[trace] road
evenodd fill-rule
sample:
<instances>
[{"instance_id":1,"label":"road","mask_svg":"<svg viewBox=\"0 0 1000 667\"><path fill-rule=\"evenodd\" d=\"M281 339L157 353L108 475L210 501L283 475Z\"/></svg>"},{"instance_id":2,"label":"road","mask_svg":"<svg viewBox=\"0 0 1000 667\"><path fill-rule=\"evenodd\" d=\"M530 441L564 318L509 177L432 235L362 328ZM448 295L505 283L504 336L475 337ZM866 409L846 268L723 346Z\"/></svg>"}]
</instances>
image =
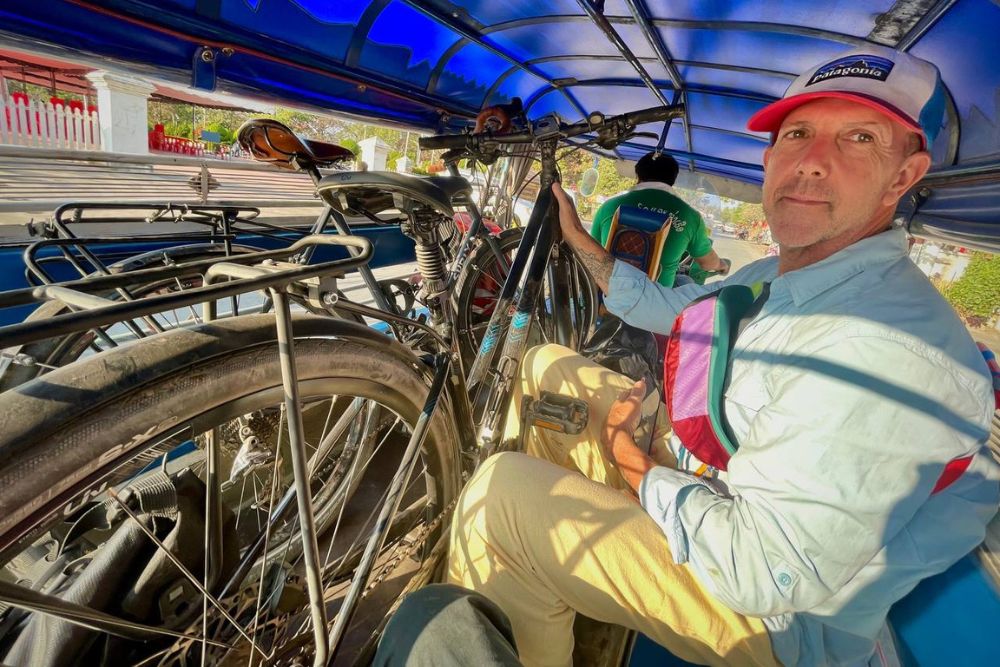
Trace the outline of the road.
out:
<instances>
[{"instance_id":1,"label":"road","mask_svg":"<svg viewBox=\"0 0 1000 667\"><path fill-rule=\"evenodd\" d=\"M715 234L712 238L714 248L720 257L727 258L732 261L732 271L736 271L751 262L763 256L765 247L751 242L739 240L738 238Z\"/></svg>"}]
</instances>

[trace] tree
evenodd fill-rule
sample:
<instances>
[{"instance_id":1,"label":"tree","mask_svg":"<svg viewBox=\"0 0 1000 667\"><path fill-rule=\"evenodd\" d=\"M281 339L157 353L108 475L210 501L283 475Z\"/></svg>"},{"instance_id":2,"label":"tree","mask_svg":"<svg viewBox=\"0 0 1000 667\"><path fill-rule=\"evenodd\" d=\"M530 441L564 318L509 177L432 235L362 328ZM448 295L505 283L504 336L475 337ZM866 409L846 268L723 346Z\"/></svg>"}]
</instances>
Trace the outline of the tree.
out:
<instances>
[{"instance_id":1,"label":"tree","mask_svg":"<svg viewBox=\"0 0 1000 667\"><path fill-rule=\"evenodd\" d=\"M1000 310L1000 256L982 252L974 252L965 271L959 279L942 290L945 297L960 314L973 324L986 325L996 318Z\"/></svg>"}]
</instances>

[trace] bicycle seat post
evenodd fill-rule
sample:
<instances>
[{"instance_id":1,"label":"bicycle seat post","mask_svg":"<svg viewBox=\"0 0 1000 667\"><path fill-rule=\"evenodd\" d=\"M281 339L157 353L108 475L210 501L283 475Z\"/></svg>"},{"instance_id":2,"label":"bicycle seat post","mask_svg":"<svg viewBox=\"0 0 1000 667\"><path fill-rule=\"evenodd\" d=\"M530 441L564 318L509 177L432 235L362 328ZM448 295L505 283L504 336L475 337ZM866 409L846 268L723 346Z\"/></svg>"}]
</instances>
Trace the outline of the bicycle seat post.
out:
<instances>
[{"instance_id":1,"label":"bicycle seat post","mask_svg":"<svg viewBox=\"0 0 1000 667\"><path fill-rule=\"evenodd\" d=\"M322 176L314 161L303 159L300 155L296 155L291 158L291 161L295 168L308 174L312 180L314 184L318 186Z\"/></svg>"}]
</instances>

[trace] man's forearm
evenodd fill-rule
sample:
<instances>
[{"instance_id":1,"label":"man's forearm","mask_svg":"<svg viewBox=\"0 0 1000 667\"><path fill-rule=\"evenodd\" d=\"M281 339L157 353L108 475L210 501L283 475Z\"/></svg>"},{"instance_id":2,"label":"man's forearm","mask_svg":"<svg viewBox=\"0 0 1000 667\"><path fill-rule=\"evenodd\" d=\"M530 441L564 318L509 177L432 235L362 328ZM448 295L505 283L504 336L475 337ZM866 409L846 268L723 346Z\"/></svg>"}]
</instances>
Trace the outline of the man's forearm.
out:
<instances>
[{"instance_id":1,"label":"man's forearm","mask_svg":"<svg viewBox=\"0 0 1000 667\"><path fill-rule=\"evenodd\" d=\"M706 255L694 258L699 267L704 270L713 272L720 271L725 268L725 263L714 250L710 250Z\"/></svg>"},{"instance_id":2,"label":"man's forearm","mask_svg":"<svg viewBox=\"0 0 1000 667\"><path fill-rule=\"evenodd\" d=\"M615 464L624 479L633 490L638 492L643 478L647 472L656 466L655 461L645 454L641 450L635 442L633 437L622 431L616 435L611 444L611 454Z\"/></svg>"},{"instance_id":3,"label":"man's forearm","mask_svg":"<svg viewBox=\"0 0 1000 667\"><path fill-rule=\"evenodd\" d=\"M578 259L582 263L601 291L607 293L614 266L614 259L599 243L583 230L582 229L569 232L564 231L564 240L573 250Z\"/></svg>"}]
</instances>

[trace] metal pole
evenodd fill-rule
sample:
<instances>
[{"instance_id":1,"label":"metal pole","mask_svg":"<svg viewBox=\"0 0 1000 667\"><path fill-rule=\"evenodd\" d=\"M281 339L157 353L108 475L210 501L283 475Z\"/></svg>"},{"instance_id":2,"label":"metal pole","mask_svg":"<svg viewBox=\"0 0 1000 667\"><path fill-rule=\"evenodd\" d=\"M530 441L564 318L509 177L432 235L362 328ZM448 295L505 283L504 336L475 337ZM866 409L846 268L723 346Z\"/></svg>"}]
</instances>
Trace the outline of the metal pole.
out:
<instances>
[{"instance_id":1,"label":"metal pole","mask_svg":"<svg viewBox=\"0 0 1000 667\"><path fill-rule=\"evenodd\" d=\"M190 635L159 627L151 626L120 618L77 604L5 581L0 580L0 601L14 607L46 615L93 630L136 641L146 641L161 636L169 636L190 640ZM206 640L209 645L231 648L230 644L214 640Z\"/></svg>"},{"instance_id":2,"label":"metal pole","mask_svg":"<svg viewBox=\"0 0 1000 667\"><path fill-rule=\"evenodd\" d=\"M288 428L294 481L303 547L303 557L309 594L310 609L316 646L313 667L322 667L327 664L328 648L326 629L326 613L323 596L321 566L309 479L308 461L304 438L304 429L299 401L297 372L294 357L294 345L290 309L287 295L279 289L271 288L271 295L275 308L280 364L285 397L286 421Z\"/></svg>"},{"instance_id":3,"label":"metal pole","mask_svg":"<svg viewBox=\"0 0 1000 667\"><path fill-rule=\"evenodd\" d=\"M382 547L389 528L397 512L407 482L419 457L419 453L450 370L449 353L437 354L435 374L422 411L416 423L398 469L391 483L386 500L382 506L374 530L352 580L351 586L342 605L329 638L329 644L334 647L332 659L336 657L336 653L376 559Z\"/></svg>"}]
</instances>

